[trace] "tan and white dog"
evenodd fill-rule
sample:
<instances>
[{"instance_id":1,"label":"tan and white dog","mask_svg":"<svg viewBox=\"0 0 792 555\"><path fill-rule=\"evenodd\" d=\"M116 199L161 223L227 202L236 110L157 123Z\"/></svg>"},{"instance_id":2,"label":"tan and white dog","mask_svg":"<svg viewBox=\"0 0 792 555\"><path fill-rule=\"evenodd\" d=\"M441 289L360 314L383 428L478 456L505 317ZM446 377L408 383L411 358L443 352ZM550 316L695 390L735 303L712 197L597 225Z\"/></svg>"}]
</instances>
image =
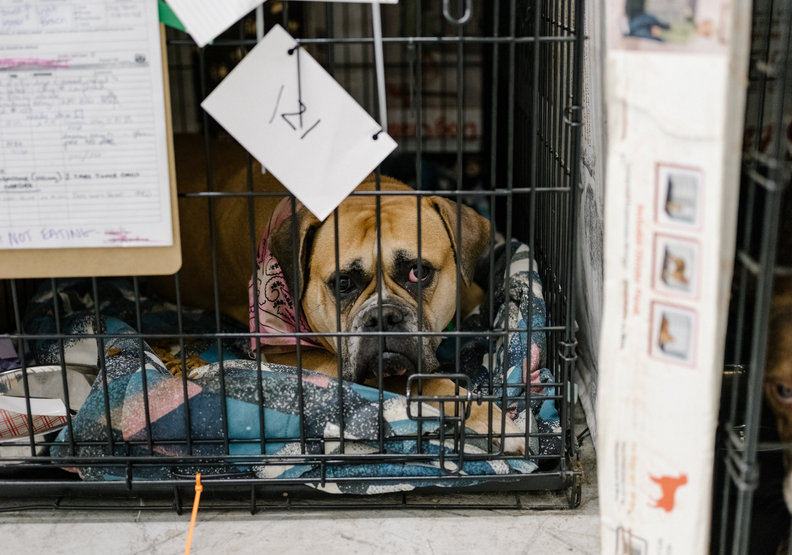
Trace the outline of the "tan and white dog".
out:
<instances>
[{"instance_id":1,"label":"tan and white dog","mask_svg":"<svg viewBox=\"0 0 792 555\"><path fill-rule=\"evenodd\" d=\"M340 312L340 331L354 334L341 338L342 379L359 383L376 379L381 355L384 377L403 375L417 370L420 358L422 371L432 372L439 366L435 354L441 336L420 337L403 332L440 331L450 322L456 312L457 263L461 268L463 299L469 299L475 263L488 247L490 223L466 206L461 206L462 239L457 241L457 209L453 202L441 197L420 197L421 249L418 249L418 197L411 195L386 196L381 196L378 223L376 196L350 196L338 207L338 272L336 268L335 235L335 213L321 223L303 207L296 214L296 226L289 218L274 231L270 238L270 249L280 263L290 290L299 298L310 329L316 332L336 332ZM311 369L332 375L338 375L337 358L338 343L332 336L320 336L321 348L312 356ZM380 181L382 191L410 192L410 187L384 176ZM355 192L376 191L375 178L368 178ZM366 334L378 331L399 333L383 337L381 354L376 336ZM294 267L292 252L299 253L299 268Z\"/></svg>"},{"instance_id":2,"label":"tan and white dog","mask_svg":"<svg viewBox=\"0 0 792 555\"><path fill-rule=\"evenodd\" d=\"M383 195L364 194L376 190L376 181L370 177L356 189L361 195L350 196L322 223L302 206L268 233L269 248L279 263L291 294L298 302L312 332L317 333L316 346L300 348L300 362L304 368L358 383L378 384L380 368L386 389L404 394L407 376L419 369L430 373L438 368L435 352L442 337L416 335L417 331L436 332L443 330L455 315L459 287L463 314L479 304L484 292L471 279L476 262L489 247L489 222L470 208L440 197L409 194L412 189L397 180L381 177L380 184ZM255 269L255 250L282 196L265 196L246 202L243 197L214 199L217 286L220 310L241 321L249 322L248 282ZM181 301L185 304L214 309L212 260L206 198L185 198L179 203L184 264L180 274ZM246 191L252 181L254 191L286 192L271 175L262 175L256 163L248 176L240 153L216 151L212 174L224 192ZM178 153L177 159L190 161L177 169L180 193L206 190L204 164ZM501 413L495 406L491 415L487 404L473 403L467 425L479 433L501 434ZM466 395L448 379L432 379L423 383L423 395ZM282 347L263 350L268 362L297 366L296 347L285 351ZM524 437L508 437L505 443L506 452L524 452ZM173 279L159 281L159 290L173 297ZM520 435L518 428L506 417L506 433ZM249 222L256 227L250 239Z\"/></svg>"}]
</instances>

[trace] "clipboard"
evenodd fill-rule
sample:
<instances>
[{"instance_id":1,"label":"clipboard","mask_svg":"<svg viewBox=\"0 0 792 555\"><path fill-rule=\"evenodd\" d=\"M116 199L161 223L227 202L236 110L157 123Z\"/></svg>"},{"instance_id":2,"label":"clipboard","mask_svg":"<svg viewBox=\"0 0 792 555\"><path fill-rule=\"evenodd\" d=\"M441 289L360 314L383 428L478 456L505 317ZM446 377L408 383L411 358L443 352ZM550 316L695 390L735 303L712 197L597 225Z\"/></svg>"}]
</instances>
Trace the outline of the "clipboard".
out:
<instances>
[{"instance_id":1,"label":"clipboard","mask_svg":"<svg viewBox=\"0 0 792 555\"><path fill-rule=\"evenodd\" d=\"M158 246L110 246L39 248L0 248L0 278L85 277L96 276L147 275L166 275L175 273L181 266L181 253L172 128L169 84L168 79L164 26L160 24L159 51L162 68L165 128L165 138L167 157L168 192L160 191L161 198L169 198L169 211L171 244ZM162 226L167 226L166 218L161 218ZM168 211L165 207L161 207L163 213Z\"/></svg>"}]
</instances>

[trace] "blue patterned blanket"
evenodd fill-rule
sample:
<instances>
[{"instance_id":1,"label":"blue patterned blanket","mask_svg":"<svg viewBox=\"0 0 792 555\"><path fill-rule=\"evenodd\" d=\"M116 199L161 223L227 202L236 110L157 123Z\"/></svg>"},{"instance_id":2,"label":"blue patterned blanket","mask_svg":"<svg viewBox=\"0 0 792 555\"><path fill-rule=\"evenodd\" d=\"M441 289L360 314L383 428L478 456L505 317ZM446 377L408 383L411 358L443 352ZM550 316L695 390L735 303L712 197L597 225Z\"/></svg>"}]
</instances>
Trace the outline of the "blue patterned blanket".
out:
<instances>
[{"instance_id":1,"label":"blue patterned blanket","mask_svg":"<svg viewBox=\"0 0 792 555\"><path fill-rule=\"evenodd\" d=\"M45 337L32 345L38 364L76 363L105 367L69 427L62 429L49 454L88 480L126 480L127 465L112 457L135 457L132 479L180 479L198 472L226 477L254 477L308 483L329 492L366 494L451 484L442 478L455 474L454 486L476 484L478 476L533 472L538 467L532 456L560 454L560 436L531 437L526 458L486 457L489 447L484 438L465 440L460 460L458 437L437 418L418 422L408 417L406 397L383 391L368 387L339 381L319 374L252 360L245 327L222 319L220 329L227 338L199 337L218 332L215 315L202 310L183 310L180 318L174 307L144 294L136 305L131 279L108 279L98 281L100 306L96 307L90 280L57 280L55 296L50 282L44 282L25 314L26 332L36 334L64 333L71 336L61 344ZM463 322L464 331L486 331L491 302L497 328L508 328L510 333L493 338L483 334L462 342L459 370L456 366L453 347L441 345L439 356L448 370L466 373L481 392L500 395L505 381L509 397L522 394L527 378L531 381L530 403L514 401L505 409L515 422L532 433L560 432L559 418L552 399L554 378L545 365L545 332L534 331L529 339L527 321L536 329L546 325L540 278L526 246L516 242L496 250L496 285L482 307ZM178 336L179 330L193 338L168 342L139 340L134 334ZM186 359L201 362L188 370L189 376L173 376L173 365ZM423 406L423 417L438 416L436 408ZM349 456L385 452L372 459ZM87 464L87 458L108 460L100 465ZM56 325L53 296L57 301L60 324ZM84 335L107 334L102 340ZM356 477L367 477L371 481L352 481Z\"/></svg>"}]
</instances>

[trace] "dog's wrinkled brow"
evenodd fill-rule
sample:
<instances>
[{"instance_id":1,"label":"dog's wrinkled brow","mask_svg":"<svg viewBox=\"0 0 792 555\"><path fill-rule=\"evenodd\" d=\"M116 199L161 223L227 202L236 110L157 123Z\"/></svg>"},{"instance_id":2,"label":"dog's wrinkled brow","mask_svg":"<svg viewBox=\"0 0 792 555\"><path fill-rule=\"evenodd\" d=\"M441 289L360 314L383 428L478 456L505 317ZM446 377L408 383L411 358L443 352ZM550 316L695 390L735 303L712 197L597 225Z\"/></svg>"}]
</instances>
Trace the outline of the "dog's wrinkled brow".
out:
<instances>
[{"instance_id":1,"label":"dog's wrinkled brow","mask_svg":"<svg viewBox=\"0 0 792 555\"><path fill-rule=\"evenodd\" d=\"M406 265L410 265L415 264L418 260L417 255L414 253L403 249L399 249L394 252L392 257L394 268L399 268Z\"/></svg>"},{"instance_id":2,"label":"dog's wrinkled brow","mask_svg":"<svg viewBox=\"0 0 792 555\"><path fill-rule=\"evenodd\" d=\"M364 266L362 259L357 258L340 266L338 272L340 274L348 274L367 275L371 272Z\"/></svg>"},{"instance_id":3,"label":"dog's wrinkled brow","mask_svg":"<svg viewBox=\"0 0 792 555\"><path fill-rule=\"evenodd\" d=\"M351 261L341 268L342 271L364 271L363 261L359 257Z\"/></svg>"}]
</instances>

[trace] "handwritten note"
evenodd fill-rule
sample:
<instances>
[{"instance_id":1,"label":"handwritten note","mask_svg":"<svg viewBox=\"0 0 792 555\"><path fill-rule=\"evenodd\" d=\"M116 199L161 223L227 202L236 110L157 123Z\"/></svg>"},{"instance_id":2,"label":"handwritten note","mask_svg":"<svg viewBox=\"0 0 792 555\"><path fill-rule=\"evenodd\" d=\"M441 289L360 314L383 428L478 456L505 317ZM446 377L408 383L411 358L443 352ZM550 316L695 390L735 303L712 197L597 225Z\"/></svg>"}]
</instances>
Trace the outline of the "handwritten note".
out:
<instances>
[{"instance_id":1,"label":"handwritten note","mask_svg":"<svg viewBox=\"0 0 792 555\"><path fill-rule=\"evenodd\" d=\"M0 249L121 246L166 246L172 243L163 78L157 3L143 0L0 0Z\"/></svg>"},{"instance_id":2,"label":"handwritten note","mask_svg":"<svg viewBox=\"0 0 792 555\"><path fill-rule=\"evenodd\" d=\"M233 24L266 0L166 0L181 21L198 46L202 47L211 41Z\"/></svg>"},{"instance_id":3,"label":"handwritten note","mask_svg":"<svg viewBox=\"0 0 792 555\"><path fill-rule=\"evenodd\" d=\"M276 25L202 103L202 107L271 172L316 216L323 220L396 146L395 142L309 54L297 46L296 41L281 27Z\"/></svg>"}]
</instances>

